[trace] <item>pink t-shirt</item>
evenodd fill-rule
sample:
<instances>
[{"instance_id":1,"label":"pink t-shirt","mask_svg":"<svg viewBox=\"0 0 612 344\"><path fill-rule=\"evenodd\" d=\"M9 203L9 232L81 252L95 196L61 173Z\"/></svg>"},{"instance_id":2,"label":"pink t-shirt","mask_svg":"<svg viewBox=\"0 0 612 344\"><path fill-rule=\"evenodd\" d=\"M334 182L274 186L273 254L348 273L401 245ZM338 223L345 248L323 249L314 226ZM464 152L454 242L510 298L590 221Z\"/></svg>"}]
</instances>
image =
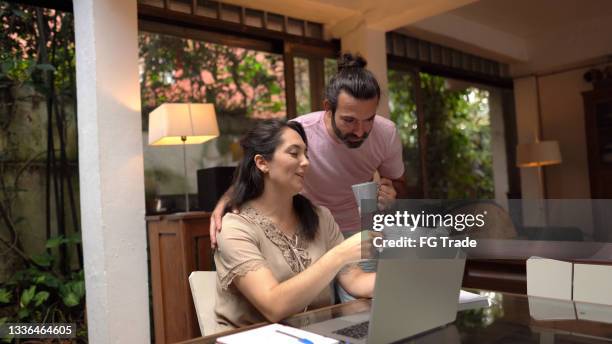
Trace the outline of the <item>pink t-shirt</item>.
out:
<instances>
[{"instance_id":1,"label":"pink t-shirt","mask_svg":"<svg viewBox=\"0 0 612 344\"><path fill-rule=\"evenodd\" d=\"M303 194L316 204L327 207L331 212L342 231L360 230L360 220L357 203L354 197L351 186L355 184L371 181L374 171L378 170L381 176L391 179L397 179L403 175L404 169L402 158L402 147L398 133L393 122L381 116L376 115L370 135L359 148L348 148L344 143L335 141L327 131L324 121L324 110L300 116L294 119L302 124L307 134L310 166L305 178L305 188Z\"/></svg>"}]
</instances>

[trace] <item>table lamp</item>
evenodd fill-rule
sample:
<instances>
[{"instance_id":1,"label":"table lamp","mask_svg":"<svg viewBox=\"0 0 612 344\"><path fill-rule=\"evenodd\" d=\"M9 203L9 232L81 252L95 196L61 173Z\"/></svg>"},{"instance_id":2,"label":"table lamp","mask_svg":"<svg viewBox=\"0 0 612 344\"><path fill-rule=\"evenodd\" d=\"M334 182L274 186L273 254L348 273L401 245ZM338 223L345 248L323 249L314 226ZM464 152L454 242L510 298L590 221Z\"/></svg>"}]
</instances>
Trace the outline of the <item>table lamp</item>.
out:
<instances>
[{"instance_id":1,"label":"table lamp","mask_svg":"<svg viewBox=\"0 0 612 344\"><path fill-rule=\"evenodd\" d=\"M558 142L556 141L542 141L536 140L535 142L531 143L517 145L516 155L517 165L518 167L525 168L537 167L538 171L538 176L541 195L544 200L544 213L545 223L547 223L546 196L542 168L545 166L560 164L562 160Z\"/></svg>"},{"instance_id":2,"label":"table lamp","mask_svg":"<svg viewBox=\"0 0 612 344\"><path fill-rule=\"evenodd\" d=\"M168 145L183 145L183 155L185 186L185 197L186 211L189 211L189 202L187 176L186 153L186 145L203 143L219 136L219 132L215 110L213 104L177 103L164 103L158 107L149 114L149 122L148 143L153 146Z\"/></svg>"}]
</instances>

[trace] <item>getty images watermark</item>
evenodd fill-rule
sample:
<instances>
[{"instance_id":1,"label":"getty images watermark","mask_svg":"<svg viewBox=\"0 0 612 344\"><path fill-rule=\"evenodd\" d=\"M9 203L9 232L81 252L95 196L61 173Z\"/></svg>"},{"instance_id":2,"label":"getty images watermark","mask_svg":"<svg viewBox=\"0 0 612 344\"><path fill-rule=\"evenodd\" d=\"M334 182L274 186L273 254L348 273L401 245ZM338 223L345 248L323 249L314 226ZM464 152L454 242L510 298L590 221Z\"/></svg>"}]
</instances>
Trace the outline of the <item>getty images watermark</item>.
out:
<instances>
[{"instance_id":1,"label":"getty images watermark","mask_svg":"<svg viewBox=\"0 0 612 344\"><path fill-rule=\"evenodd\" d=\"M414 258L446 258L458 256L479 259L520 259L536 256L558 259L609 259L612 245L612 200L576 199L562 200L512 199L499 203L494 200L449 200L416 199L412 200L397 200L389 209L379 210L376 200L361 200L361 227L373 237L371 244L364 246L363 257L386 258ZM376 248L375 252L369 251L372 246Z\"/></svg>"},{"instance_id":2,"label":"getty images watermark","mask_svg":"<svg viewBox=\"0 0 612 344\"><path fill-rule=\"evenodd\" d=\"M372 241L375 248L435 248L439 247L458 248L477 248L477 241L468 236L451 238L449 234L459 234L467 229L481 229L485 227L487 211L484 210L478 213L462 213L452 214L428 213L422 209L418 214L405 210L397 210L393 213L377 214L372 215L372 227L374 231L390 234L394 231L404 235L397 236L393 235L376 236Z\"/></svg>"}]
</instances>

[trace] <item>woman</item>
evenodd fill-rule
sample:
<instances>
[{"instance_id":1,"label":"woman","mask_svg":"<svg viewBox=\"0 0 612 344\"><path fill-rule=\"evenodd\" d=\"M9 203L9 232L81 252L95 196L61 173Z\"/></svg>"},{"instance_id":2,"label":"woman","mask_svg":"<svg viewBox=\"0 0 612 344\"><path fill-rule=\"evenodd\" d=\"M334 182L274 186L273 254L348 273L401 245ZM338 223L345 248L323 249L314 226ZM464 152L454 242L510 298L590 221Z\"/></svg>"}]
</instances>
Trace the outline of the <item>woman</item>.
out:
<instances>
[{"instance_id":1,"label":"woman","mask_svg":"<svg viewBox=\"0 0 612 344\"><path fill-rule=\"evenodd\" d=\"M239 214L227 213L222 220L222 230L218 236L218 250L214 253L217 270L217 296L215 310L219 331L265 321L275 322L309 308L316 308L331 304L333 300L333 292L330 284L339 272L338 281L354 297L372 297L375 273L366 273L352 263L349 268L344 266L361 258L362 242L361 232L345 240L328 209L321 207L316 207L306 198L299 194L304 184L304 174L308 171L307 139L301 124L294 122L287 123L276 120L259 122L241 141L245 155L238 168L233 194L227 209L240 209ZM366 239L363 243L369 245L370 241Z\"/></svg>"}]
</instances>

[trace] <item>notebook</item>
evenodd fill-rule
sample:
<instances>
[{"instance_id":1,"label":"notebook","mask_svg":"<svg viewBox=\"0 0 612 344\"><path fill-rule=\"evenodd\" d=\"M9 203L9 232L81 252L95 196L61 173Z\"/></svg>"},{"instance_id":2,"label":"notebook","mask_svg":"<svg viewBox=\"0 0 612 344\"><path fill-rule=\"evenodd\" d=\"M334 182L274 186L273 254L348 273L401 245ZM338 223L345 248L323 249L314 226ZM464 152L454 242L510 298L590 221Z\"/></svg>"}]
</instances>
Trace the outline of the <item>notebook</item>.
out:
<instances>
[{"instance_id":1,"label":"notebook","mask_svg":"<svg viewBox=\"0 0 612 344\"><path fill-rule=\"evenodd\" d=\"M223 344L241 344L245 343L254 344L273 344L300 343L299 338L308 340L301 343L308 343L308 341L314 344L339 344L338 340L310 332L287 326L278 324L272 324L266 326L218 338L216 343Z\"/></svg>"}]
</instances>

